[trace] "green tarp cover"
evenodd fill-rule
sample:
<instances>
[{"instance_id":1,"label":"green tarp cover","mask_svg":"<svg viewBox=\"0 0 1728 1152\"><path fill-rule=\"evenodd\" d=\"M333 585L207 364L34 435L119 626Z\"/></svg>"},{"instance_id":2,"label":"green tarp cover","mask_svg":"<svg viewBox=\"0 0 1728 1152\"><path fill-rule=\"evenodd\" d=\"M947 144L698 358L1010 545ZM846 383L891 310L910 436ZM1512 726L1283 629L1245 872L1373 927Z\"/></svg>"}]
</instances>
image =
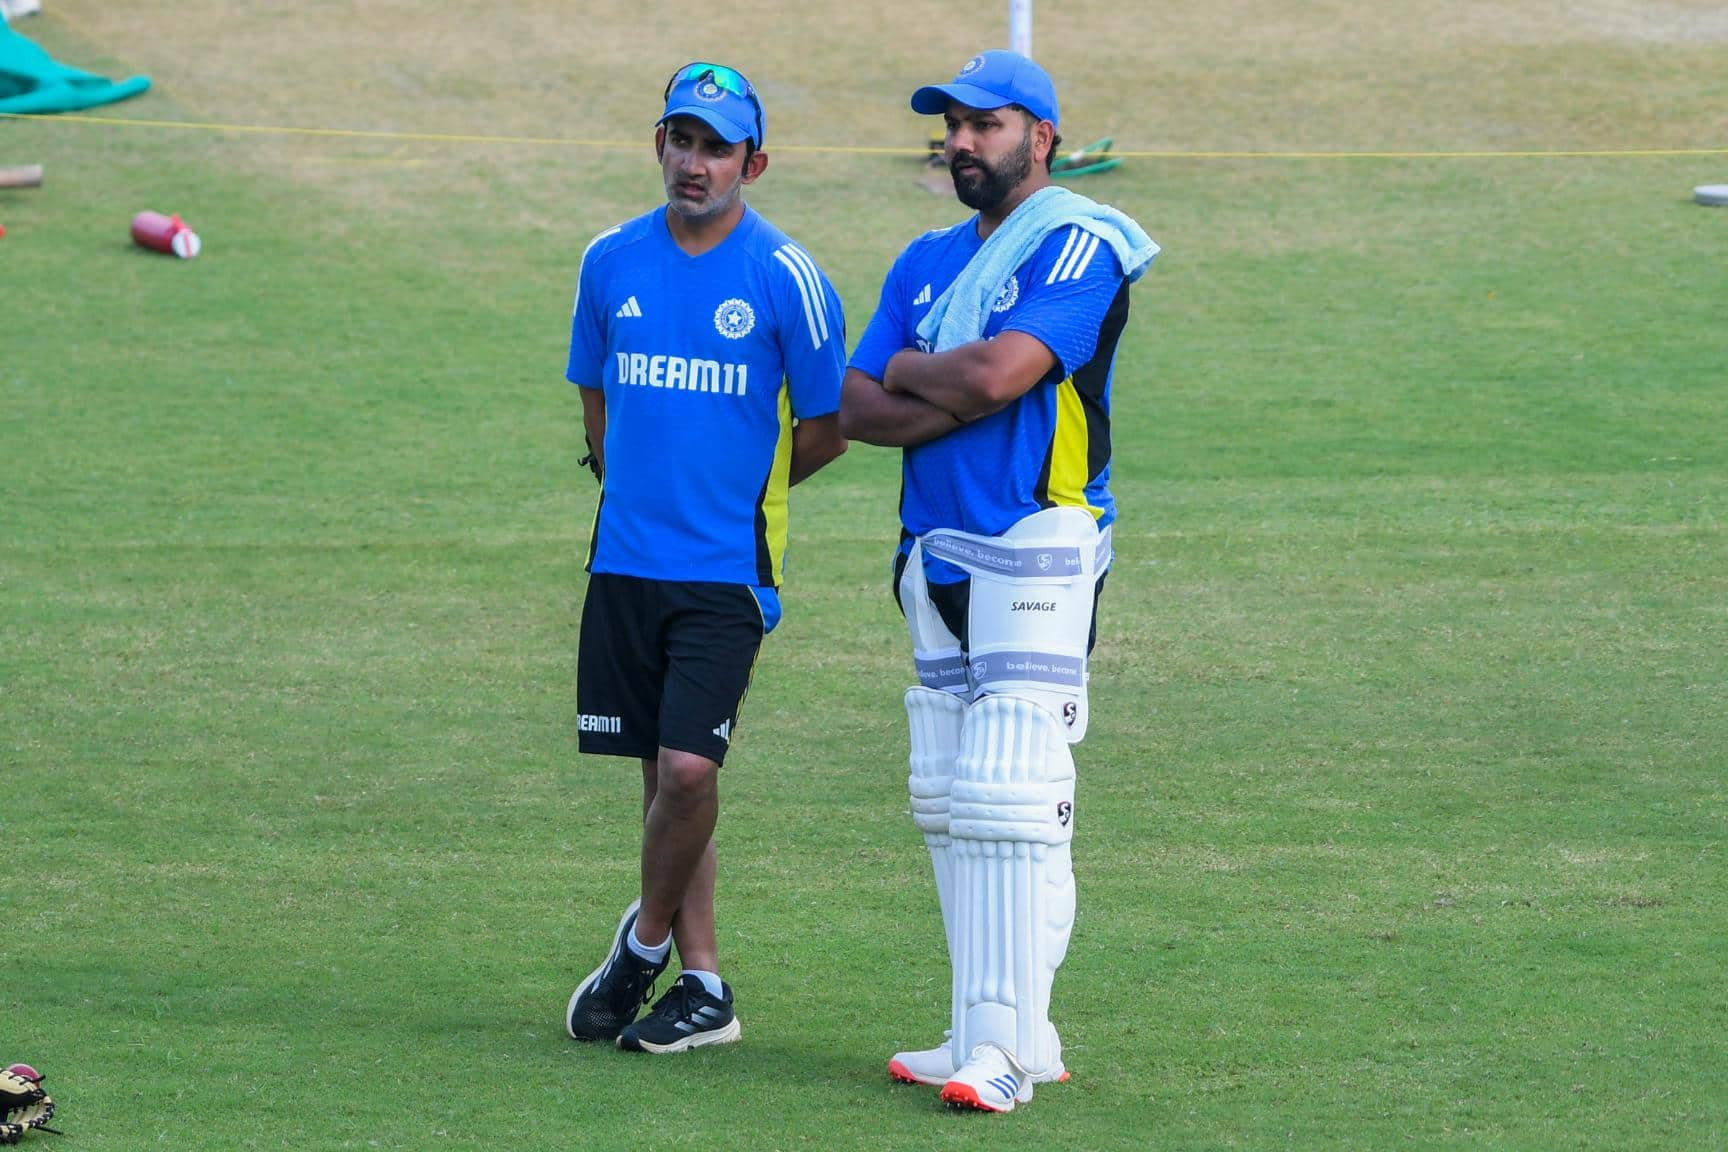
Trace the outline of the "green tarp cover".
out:
<instances>
[{"instance_id":1,"label":"green tarp cover","mask_svg":"<svg viewBox=\"0 0 1728 1152\"><path fill-rule=\"evenodd\" d=\"M73 111L112 103L145 92L151 84L147 77L135 76L120 83L55 62L39 45L13 31L0 16L0 113L49 113Z\"/></svg>"}]
</instances>

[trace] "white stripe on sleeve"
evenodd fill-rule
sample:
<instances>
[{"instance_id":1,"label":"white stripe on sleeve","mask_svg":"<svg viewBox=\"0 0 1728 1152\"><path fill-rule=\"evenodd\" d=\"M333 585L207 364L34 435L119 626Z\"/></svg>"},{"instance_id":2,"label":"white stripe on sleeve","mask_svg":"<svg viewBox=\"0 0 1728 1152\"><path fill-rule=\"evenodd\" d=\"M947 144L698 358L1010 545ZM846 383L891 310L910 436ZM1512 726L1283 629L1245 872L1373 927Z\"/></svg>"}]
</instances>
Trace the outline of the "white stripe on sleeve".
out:
<instances>
[{"instance_id":1,"label":"white stripe on sleeve","mask_svg":"<svg viewBox=\"0 0 1728 1152\"><path fill-rule=\"evenodd\" d=\"M821 340L817 342L818 346L827 340L830 334L826 314L826 293L820 271L812 258L807 252L794 246L791 250L791 254L806 270L808 282L813 294L814 309L821 334Z\"/></svg>"},{"instance_id":2,"label":"white stripe on sleeve","mask_svg":"<svg viewBox=\"0 0 1728 1152\"><path fill-rule=\"evenodd\" d=\"M814 296L814 309L822 339L815 342L818 348L829 339L830 333L826 312L827 304L826 292L820 270L808 253L799 248L794 248L794 257L806 266L808 277Z\"/></svg>"},{"instance_id":3,"label":"white stripe on sleeve","mask_svg":"<svg viewBox=\"0 0 1728 1152\"><path fill-rule=\"evenodd\" d=\"M1092 235L1084 255L1080 258L1077 266L1067 278L1076 280L1084 275L1089 264L1100 244L1100 237Z\"/></svg>"},{"instance_id":4,"label":"white stripe on sleeve","mask_svg":"<svg viewBox=\"0 0 1728 1152\"><path fill-rule=\"evenodd\" d=\"M582 259L578 269L577 284L572 306L572 318L574 318L579 308L580 296L581 273L587 258L592 249L603 240L622 231L622 224L606 230L594 237L584 249Z\"/></svg>"},{"instance_id":5,"label":"white stripe on sleeve","mask_svg":"<svg viewBox=\"0 0 1728 1152\"><path fill-rule=\"evenodd\" d=\"M1065 263L1069 258L1082 231L1076 226L1071 226L1062 251L1047 277L1046 285L1055 283L1058 279Z\"/></svg>"},{"instance_id":6,"label":"white stripe on sleeve","mask_svg":"<svg viewBox=\"0 0 1728 1152\"><path fill-rule=\"evenodd\" d=\"M813 289L807 278L811 275L796 257L801 254L793 245L785 245L773 254L790 272L799 290L808 328L814 347L819 348L828 337L825 313L818 303L821 291L819 284Z\"/></svg>"}]
</instances>

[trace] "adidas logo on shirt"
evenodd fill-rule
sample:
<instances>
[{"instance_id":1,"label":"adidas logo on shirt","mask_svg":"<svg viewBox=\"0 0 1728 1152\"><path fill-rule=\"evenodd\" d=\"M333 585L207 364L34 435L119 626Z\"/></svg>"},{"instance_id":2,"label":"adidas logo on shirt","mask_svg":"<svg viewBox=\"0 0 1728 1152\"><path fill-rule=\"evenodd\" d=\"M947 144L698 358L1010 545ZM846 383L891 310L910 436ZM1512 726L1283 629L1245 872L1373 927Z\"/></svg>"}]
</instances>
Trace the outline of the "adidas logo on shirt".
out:
<instances>
[{"instance_id":1,"label":"adidas logo on shirt","mask_svg":"<svg viewBox=\"0 0 1728 1152\"><path fill-rule=\"evenodd\" d=\"M626 301L616 312L615 316L619 318L640 318L644 315L636 298L633 294Z\"/></svg>"},{"instance_id":2,"label":"adidas logo on shirt","mask_svg":"<svg viewBox=\"0 0 1728 1152\"><path fill-rule=\"evenodd\" d=\"M913 301L913 306L919 306L931 303L932 299L932 290L931 285L927 283L922 288Z\"/></svg>"}]
</instances>

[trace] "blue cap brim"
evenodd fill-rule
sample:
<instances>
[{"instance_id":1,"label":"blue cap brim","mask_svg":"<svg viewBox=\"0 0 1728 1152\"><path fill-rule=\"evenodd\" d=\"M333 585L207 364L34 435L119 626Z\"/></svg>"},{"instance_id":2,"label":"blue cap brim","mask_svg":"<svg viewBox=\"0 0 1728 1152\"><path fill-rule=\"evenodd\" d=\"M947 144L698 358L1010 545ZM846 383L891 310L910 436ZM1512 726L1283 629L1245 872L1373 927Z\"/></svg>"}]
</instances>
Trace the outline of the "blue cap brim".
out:
<instances>
[{"instance_id":1,"label":"blue cap brim","mask_svg":"<svg viewBox=\"0 0 1728 1152\"><path fill-rule=\"evenodd\" d=\"M950 101L956 101L968 107L983 110L993 110L1013 102L985 89L961 83L953 83L944 85L932 85L921 87L914 92L910 101L911 108L916 112L926 115L937 115L947 112Z\"/></svg>"},{"instance_id":2,"label":"blue cap brim","mask_svg":"<svg viewBox=\"0 0 1728 1152\"><path fill-rule=\"evenodd\" d=\"M754 126L740 125L724 115L714 106L702 104L684 104L670 107L656 123L663 124L677 116L688 116L696 118L709 126L728 143L736 144L750 139L760 148L761 141L754 141Z\"/></svg>"}]
</instances>

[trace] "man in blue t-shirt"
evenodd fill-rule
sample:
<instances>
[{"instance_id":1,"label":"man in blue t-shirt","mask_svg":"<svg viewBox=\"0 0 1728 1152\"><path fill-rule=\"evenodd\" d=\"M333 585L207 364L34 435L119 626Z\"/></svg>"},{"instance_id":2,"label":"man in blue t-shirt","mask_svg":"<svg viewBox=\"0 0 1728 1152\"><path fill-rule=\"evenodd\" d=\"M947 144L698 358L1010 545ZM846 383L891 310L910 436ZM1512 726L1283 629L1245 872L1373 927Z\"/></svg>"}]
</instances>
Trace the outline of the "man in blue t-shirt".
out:
<instances>
[{"instance_id":1,"label":"man in blue t-shirt","mask_svg":"<svg viewBox=\"0 0 1728 1152\"><path fill-rule=\"evenodd\" d=\"M719 977L714 908L717 781L763 637L780 619L789 489L843 453L838 414L845 336L841 307L830 282L807 253L745 204L741 192L766 169L763 105L745 77L722 64L692 63L672 75L654 137L669 204L599 234L584 252L573 311L567 378L579 387L590 461L602 485L590 547L578 656L579 747L583 752L639 759L644 793L640 896L623 912L606 960L575 989L566 1011L567 1032L577 1039L613 1041L626 1050L662 1053L733 1041L740 1035L731 988ZM645 1017L636 1019L676 944L683 974Z\"/></svg>"},{"instance_id":2,"label":"man in blue t-shirt","mask_svg":"<svg viewBox=\"0 0 1728 1152\"><path fill-rule=\"evenodd\" d=\"M1053 185L1049 166L1060 142L1055 87L1041 66L1015 53L991 50L971 59L950 84L921 87L911 98L914 111L945 117L945 154L957 194L976 215L915 239L895 260L843 384L842 427L848 437L903 449L900 540L893 584L911 634L918 685L907 691L913 817L931 852L953 970L949 1040L935 1048L900 1052L888 1064L895 1080L938 1085L948 1103L1002 1113L1030 1100L1034 1084L1067 1079L1059 1039L1048 1017L1051 982L1066 950L1075 906L1069 851L1074 815L1074 768L1068 746L1082 739L1087 725L1086 662L1094 639L1096 601L1111 559L1110 404L1115 355L1128 315L1129 289L1158 249L1127 216Z\"/></svg>"}]
</instances>

